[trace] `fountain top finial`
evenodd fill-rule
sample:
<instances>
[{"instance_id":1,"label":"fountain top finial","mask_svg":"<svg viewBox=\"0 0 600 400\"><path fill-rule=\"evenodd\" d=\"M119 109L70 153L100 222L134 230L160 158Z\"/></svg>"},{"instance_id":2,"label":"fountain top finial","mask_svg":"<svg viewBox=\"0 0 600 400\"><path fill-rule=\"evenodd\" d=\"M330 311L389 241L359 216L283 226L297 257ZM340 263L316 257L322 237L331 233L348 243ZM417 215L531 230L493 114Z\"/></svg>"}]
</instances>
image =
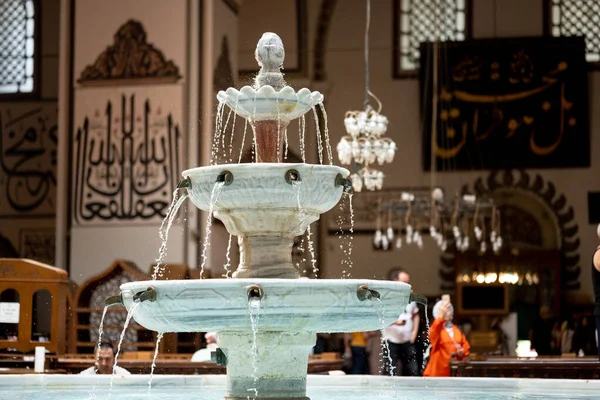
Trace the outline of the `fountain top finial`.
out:
<instances>
[{"instance_id":1,"label":"fountain top finial","mask_svg":"<svg viewBox=\"0 0 600 400\"><path fill-rule=\"evenodd\" d=\"M283 73L281 73L282 66L285 56L285 52L282 40L277 34L270 32L265 32L259 40L255 52L255 58L258 64L261 68L255 79L255 88L257 89L266 85L270 85L277 91L281 90L286 84L283 78Z\"/></svg>"}]
</instances>

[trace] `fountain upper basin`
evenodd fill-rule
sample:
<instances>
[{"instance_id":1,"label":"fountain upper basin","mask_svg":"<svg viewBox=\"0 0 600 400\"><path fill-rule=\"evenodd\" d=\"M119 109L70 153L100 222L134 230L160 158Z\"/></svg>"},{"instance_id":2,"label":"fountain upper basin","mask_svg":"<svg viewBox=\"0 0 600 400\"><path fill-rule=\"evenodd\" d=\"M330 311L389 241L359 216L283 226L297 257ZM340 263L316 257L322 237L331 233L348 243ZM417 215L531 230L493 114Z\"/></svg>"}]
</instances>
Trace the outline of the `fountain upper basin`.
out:
<instances>
[{"instance_id":1,"label":"fountain upper basin","mask_svg":"<svg viewBox=\"0 0 600 400\"><path fill-rule=\"evenodd\" d=\"M253 234L267 235L298 236L305 232L309 224L317 220L321 214L331 209L339 202L344 189L337 179L339 175L344 178L348 177L349 171L341 167L298 163L250 163L220 165L190 169L182 172L183 178L189 178L192 187L188 189L191 201L199 208L205 211L212 210L217 218L223 221L229 233L238 236ZM225 182L223 187L217 190L214 185L225 170L231 174L231 182ZM295 176L295 181L289 181L290 170Z\"/></svg>"},{"instance_id":2,"label":"fountain upper basin","mask_svg":"<svg viewBox=\"0 0 600 400\"><path fill-rule=\"evenodd\" d=\"M133 316L138 323L148 329L160 332L166 332L251 331L250 307L248 297L248 289L253 285L260 285L263 295L260 306L258 327L259 331L336 332L350 332L379 330L395 321L410 300L411 286L401 282L349 279L342 280L274 279L212 279L206 280L143 281L126 283L121 286L123 304L130 311L134 304L133 295L152 286L156 291L156 301L142 301L133 311ZM380 300L360 300L356 292L362 284L379 293Z\"/></svg>"},{"instance_id":3,"label":"fountain upper basin","mask_svg":"<svg viewBox=\"0 0 600 400\"><path fill-rule=\"evenodd\" d=\"M217 95L218 100L226 104L237 114L242 117L252 121L271 120L276 119L280 121L288 122L301 116L323 101L323 95L317 91L311 92L308 88L303 88L296 92L291 86L286 86L277 92L271 85L265 85L257 89L247 86L242 87L239 91L234 88L229 88L225 91L220 91Z\"/></svg>"}]
</instances>

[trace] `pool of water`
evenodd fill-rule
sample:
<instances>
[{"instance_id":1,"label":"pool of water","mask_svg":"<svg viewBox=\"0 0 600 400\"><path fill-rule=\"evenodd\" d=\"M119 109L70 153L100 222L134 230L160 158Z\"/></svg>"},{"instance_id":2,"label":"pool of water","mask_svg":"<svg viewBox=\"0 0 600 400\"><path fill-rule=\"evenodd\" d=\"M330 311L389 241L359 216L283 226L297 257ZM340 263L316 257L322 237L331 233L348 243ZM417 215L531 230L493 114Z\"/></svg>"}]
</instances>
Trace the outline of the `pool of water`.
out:
<instances>
[{"instance_id":1,"label":"pool of water","mask_svg":"<svg viewBox=\"0 0 600 400\"><path fill-rule=\"evenodd\" d=\"M309 376L307 394L313 400L362 400L366 398L373 398L383 400L400 399L421 400L450 400L559 399L600 399L600 382L581 380L520 379L500 378L495 379L479 378L397 378L370 376ZM49 375L0 375L0 400L98 400L102 399L121 400L149 399L190 400L221 400L225 394L225 376L198 375L194 376L154 376L151 391L148 387L149 375L136 375L114 378L111 390L109 376ZM248 393L251 399L253 393Z\"/></svg>"}]
</instances>

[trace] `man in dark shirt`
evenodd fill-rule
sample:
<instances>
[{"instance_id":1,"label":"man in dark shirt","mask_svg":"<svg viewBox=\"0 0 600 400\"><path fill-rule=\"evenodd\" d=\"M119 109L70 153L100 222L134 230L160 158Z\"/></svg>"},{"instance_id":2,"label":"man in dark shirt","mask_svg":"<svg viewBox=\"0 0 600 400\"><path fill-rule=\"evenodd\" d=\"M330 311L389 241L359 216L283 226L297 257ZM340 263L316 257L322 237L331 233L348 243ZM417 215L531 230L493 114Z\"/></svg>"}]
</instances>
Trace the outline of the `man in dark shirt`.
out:
<instances>
[{"instance_id":1,"label":"man in dark shirt","mask_svg":"<svg viewBox=\"0 0 600 400\"><path fill-rule=\"evenodd\" d=\"M596 333L599 341L600 339L600 246L598 246L593 256L592 269L592 277L594 290L595 300L595 306L594 313L596 325ZM600 223L597 230L598 237L600 238ZM598 355L600 360L600 346L596 346L598 347Z\"/></svg>"}]
</instances>

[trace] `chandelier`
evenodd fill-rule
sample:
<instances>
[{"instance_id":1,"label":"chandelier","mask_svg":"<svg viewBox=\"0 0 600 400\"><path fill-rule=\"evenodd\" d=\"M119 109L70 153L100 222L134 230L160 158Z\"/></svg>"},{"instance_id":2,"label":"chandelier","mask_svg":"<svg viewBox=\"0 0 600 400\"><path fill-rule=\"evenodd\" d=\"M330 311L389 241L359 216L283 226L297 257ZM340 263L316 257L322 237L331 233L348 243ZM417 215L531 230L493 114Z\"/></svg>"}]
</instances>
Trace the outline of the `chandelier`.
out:
<instances>
[{"instance_id":1,"label":"chandelier","mask_svg":"<svg viewBox=\"0 0 600 400\"><path fill-rule=\"evenodd\" d=\"M396 145L391 139L382 137L387 132L388 118L381 114L382 104L379 100L369 89L369 38L370 16L370 0L367 0L365 39L365 92L364 111L347 111L345 115L344 124L348 134L341 139L337 146L338 157L342 165L353 165L356 172L352 173L350 177L354 192L361 192L363 187L370 191L381 190L383 185L384 174L371 166L376 163L380 165L392 162L397 149ZM372 96L379 105L377 111L369 104Z\"/></svg>"},{"instance_id":2,"label":"chandelier","mask_svg":"<svg viewBox=\"0 0 600 400\"><path fill-rule=\"evenodd\" d=\"M378 201L378 213L373 241L373 246L378 249L389 250L393 246L399 250L403 245L414 245L423 248L423 234L429 234L441 250L445 251L451 246L462 253L474 248L481 256L490 250L497 254L502 248L503 242L500 232L500 214L492 199L478 197L472 194L457 195L454 199L447 200L441 188L437 187L432 190L424 189L417 189L409 191L390 191Z\"/></svg>"}]
</instances>

